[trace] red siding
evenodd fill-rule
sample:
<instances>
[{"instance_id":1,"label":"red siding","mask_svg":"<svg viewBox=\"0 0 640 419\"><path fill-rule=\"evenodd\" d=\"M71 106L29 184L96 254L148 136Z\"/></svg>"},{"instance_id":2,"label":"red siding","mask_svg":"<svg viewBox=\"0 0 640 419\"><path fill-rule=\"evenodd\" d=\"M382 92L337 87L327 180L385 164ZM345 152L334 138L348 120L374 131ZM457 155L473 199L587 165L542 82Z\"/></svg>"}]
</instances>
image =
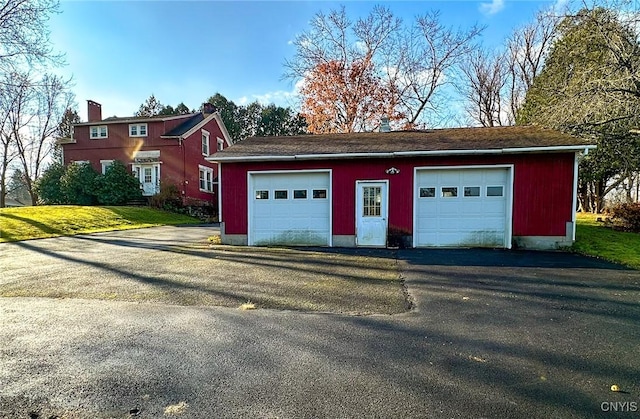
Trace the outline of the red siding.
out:
<instances>
[{"instance_id":1,"label":"red siding","mask_svg":"<svg viewBox=\"0 0 640 419\"><path fill-rule=\"evenodd\" d=\"M185 120L184 118L164 122L160 121L147 122L148 130L148 137L129 137L129 123L115 124L108 124L108 139L89 139L89 126L76 126L74 134L76 143L64 144L64 156L65 164L80 160L89 160L96 170L101 171L100 160L119 160L127 164L132 163L136 151L160 150L161 172L161 182L175 184L181 191L185 198L207 201L217 207L217 195L199 190L199 165L210 167L217 178L217 164L206 161L201 148L201 130L198 129L181 143L178 139L163 139L159 137ZM222 131L214 117L202 128L210 132L210 153L214 154L217 150L217 138L224 138ZM216 185L213 192L217 191ZM100 125L99 121L94 125Z\"/></svg>"},{"instance_id":2,"label":"red siding","mask_svg":"<svg viewBox=\"0 0 640 419\"><path fill-rule=\"evenodd\" d=\"M572 221L574 154L545 154L527 158L521 157L515 167L514 182L513 234L517 236L563 236L566 231L566 222Z\"/></svg>"},{"instance_id":3,"label":"red siding","mask_svg":"<svg viewBox=\"0 0 640 419\"><path fill-rule=\"evenodd\" d=\"M415 167L434 166L514 164L514 175L513 236L565 236L566 222L572 220L573 153L556 154L468 157L442 157L406 159L372 159L286 162L226 163L222 164L222 192L223 218L226 234L247 234L247 171L302 169L332 169L333 226L332 235L355 235L355 180L389 180L389 226L409 232L413 231L413 176ZM393 166L401 170L394 176L386 174L385 170Z\"/></svg>"}]
</instances>

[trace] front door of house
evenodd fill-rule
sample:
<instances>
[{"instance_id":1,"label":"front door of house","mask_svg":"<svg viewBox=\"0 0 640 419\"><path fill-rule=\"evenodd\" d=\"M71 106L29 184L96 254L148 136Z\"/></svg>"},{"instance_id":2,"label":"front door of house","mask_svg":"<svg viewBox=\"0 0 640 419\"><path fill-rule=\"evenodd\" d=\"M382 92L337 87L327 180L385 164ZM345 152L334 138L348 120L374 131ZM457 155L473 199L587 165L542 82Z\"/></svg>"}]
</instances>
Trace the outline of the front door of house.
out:
<instances>
[{"instance_id":1,"label":"front door of house","mask_svg":"<svg viewBox=\"0 0 640 419\"><path fill-rule=\"evenodd\" d=\"M160 169L158 164L142 164L134 166L134 171L136 176L139 180L141 185L142 191L144 196L150 196L154 195L159 192L159 169Z\"/></svg>"},{"instance_id":2,"label":"front door of house","mask_svg":"<svg viewBox=\"0 0 640 419\"><path fill-rule=\"evenodd\" d=\"M387 232L388 194L388 182L357 181L356 186L356 244L359 246L365 246L382 247L386 246Z\"/></svg>"}]
</instances>

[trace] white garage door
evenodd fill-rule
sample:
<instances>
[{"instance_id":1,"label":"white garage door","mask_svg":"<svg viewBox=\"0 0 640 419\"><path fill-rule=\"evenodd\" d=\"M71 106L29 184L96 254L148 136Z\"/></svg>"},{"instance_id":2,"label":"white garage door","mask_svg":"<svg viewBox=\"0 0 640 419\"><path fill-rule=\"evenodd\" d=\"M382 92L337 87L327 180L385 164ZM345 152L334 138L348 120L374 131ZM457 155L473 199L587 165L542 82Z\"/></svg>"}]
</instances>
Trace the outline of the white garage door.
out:
<instances>
[{"instance_id":1,"label":"white garage door","mask_svg":"<svg viewBox=\"0 0 640 419\"><path fill-rule=\"evenodd\" d=\"M330 177L329 172L290 172L286 173L251 173L249 180L249 245L301 245L330 246Z\"/></svg>"},{"instance_id":2,"label":"white garage door","mask_svg":"<svg viewBox=\"0 0 640 419\"><path fill-rule=\"evenodd\" d=\"M416 246L429 247L510 247L509 209L510 197L510 168L467 168L465 169L432 169L416 171L416 188L414 195L416 205L414 241Z\"/></svg>"}]
</instances>

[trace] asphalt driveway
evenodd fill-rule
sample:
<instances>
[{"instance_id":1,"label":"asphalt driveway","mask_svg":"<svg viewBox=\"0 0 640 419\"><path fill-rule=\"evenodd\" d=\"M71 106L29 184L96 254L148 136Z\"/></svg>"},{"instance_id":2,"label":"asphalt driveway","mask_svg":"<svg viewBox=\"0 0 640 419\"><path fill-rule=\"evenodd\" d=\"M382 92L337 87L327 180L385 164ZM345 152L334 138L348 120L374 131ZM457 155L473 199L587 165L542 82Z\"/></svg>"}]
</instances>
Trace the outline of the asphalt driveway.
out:
<instances>
[{"instance_id":1,"label":"asphalt driveway","mask_svg":"<svg viewBox=\"0 0 640 419\"><path fill-rule=\"evenodd\" d=\"M638 355L640 344L640 272L570 254L476 250L411 250L380 253L397 259L415 309L400 315L353 316L270 310L242 311L230 308L169 306L157 304L68 299L0 298L0 417L9 417L132 417L158 417L174 415L191 418L226 417L443 417L639 417L640 392ZM148 228L149 238L162 237L166 232ZM135 238L151 246L163 246L147 238ZM624 392L611 393L610 385L618 384ZM194 228L191 240L202 240Z\"/></svg>"}]
</instances>

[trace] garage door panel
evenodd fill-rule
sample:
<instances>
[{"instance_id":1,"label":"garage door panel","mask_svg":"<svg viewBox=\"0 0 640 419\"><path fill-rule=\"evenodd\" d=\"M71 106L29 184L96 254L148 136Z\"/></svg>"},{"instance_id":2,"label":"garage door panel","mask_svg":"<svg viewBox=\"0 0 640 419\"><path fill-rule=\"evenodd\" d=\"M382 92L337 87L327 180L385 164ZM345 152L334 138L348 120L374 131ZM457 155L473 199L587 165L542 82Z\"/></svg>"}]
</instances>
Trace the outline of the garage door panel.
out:
<instances>
[{"instance_id":1,"label":"garage door panel","mask_svg":"<svg viewBox=\"0 0 640 419\"><path fill-rule=\"evenodd\" d=\"M257 245L271 245L275 244L290 245L316 245L325 246L330 244L330 205L329 198L330 176L328 172L289 172L285 173L251 173L250 208L250 244ZM313 199L313 189L319 189L327 191L327 198L319 199ZM268 191L268 199L253 199L259 190ZM304 191L306 198L294 199L294 191ZM287 191L283 194L279 193L279 197L284 199L275 199L275 191Z\"/></svg>"},{"instance_id":2,"label":"garage door panel","mask_svg":"<svg viewBox=\"0 0 640 419\"><path fill-rule=\"evenodd\" d=\"M416 200L415 229L416 245L435 247L500 247L505 246L507 230L507 182L509 172L507 168L448 168L446 169L420 170L416 171L416 188L414 195ZM503 196L487 197L486 186L503 186ZM436 187L435 197L427 198L420 198L420 188ZM443 196L443 188L457 188L457 197ZM473 187L467 193L475 196L464 196L464 187Z\"/></svg>"}]
</instances>

